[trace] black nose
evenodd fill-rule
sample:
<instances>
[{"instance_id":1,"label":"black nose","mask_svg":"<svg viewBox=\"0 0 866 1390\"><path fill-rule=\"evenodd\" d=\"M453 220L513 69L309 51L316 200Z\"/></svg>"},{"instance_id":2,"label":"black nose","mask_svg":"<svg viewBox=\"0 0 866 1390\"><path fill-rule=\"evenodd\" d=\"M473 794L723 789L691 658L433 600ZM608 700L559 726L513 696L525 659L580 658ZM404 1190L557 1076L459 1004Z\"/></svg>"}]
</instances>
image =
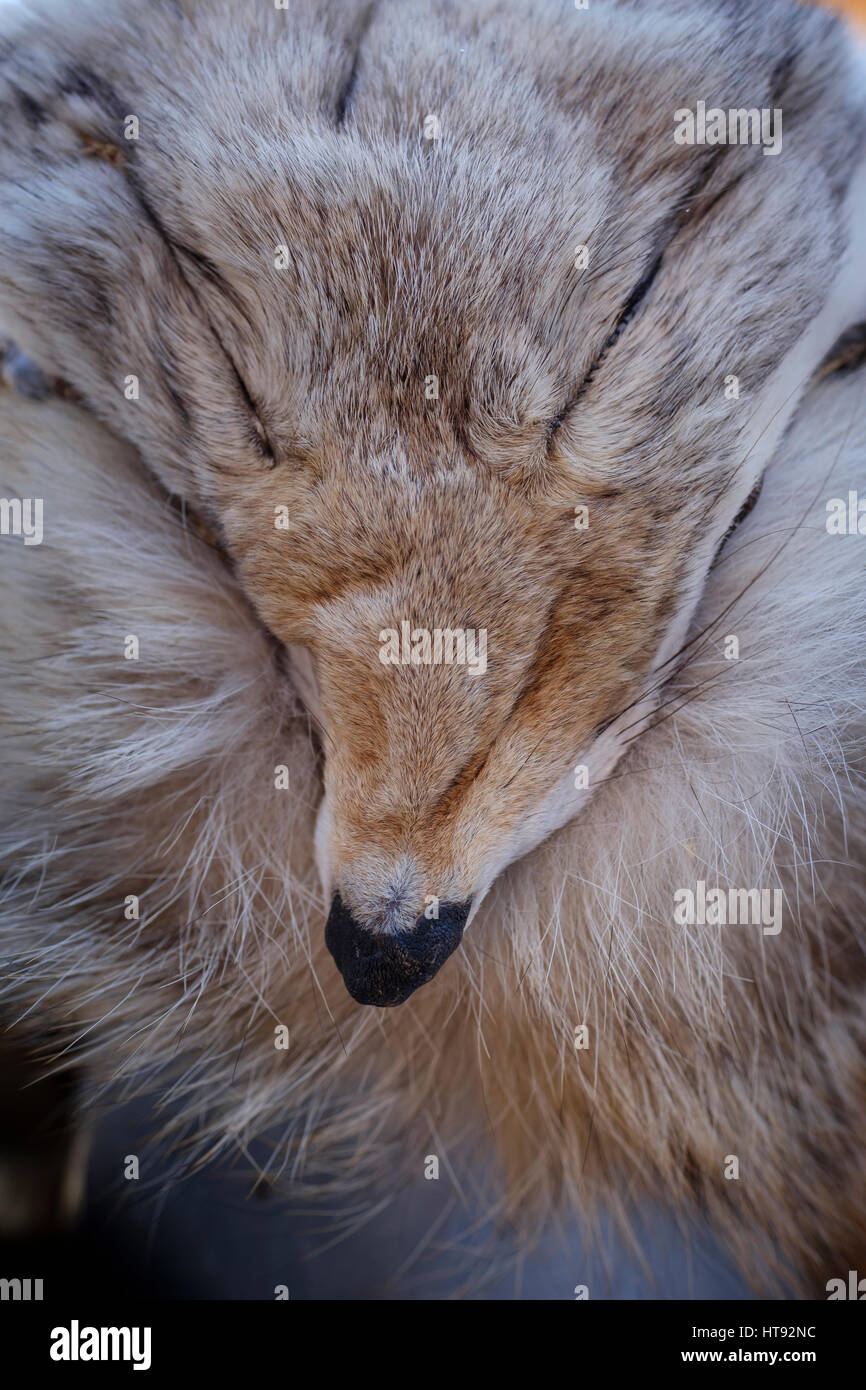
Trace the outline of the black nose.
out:
<instances>
[{"instance_id":1,"label":"black nose","mask_svg":"<svg viewBox=\"0 0 866 1390\"><path fill-rule=\"evenodd\" d=\"M401 1005L417 988L431 980L460 943L472 900L459 904L440 903L438 918L419 917L412 929L389 933L372 931L355 920L337 894L333 900L326 927L326 943L341 973L348 992L358 1003L381 1006Z\"/></svg>"}]
</instances>

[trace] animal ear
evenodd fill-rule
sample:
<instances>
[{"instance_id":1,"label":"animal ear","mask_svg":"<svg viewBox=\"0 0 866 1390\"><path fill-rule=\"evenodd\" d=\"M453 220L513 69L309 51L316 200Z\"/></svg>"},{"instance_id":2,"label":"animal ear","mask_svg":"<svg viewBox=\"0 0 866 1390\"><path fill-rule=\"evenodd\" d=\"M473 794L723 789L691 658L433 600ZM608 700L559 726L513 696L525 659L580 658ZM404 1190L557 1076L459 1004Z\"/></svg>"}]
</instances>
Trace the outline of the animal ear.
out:
<instances>
[{"instance_id":1,"label":"animal ear","mask_svg":"<svg viewBox=\"0 0 866 1390\"><path fill-rule=\"evenodd\" d=\"M0 34L0 327L45 371L65 379L95 416L139 448L147 463L172 491L206 503L218 471L271 461L269 445L245 386L195 284L208 265L169 236L140 157L137 98L125 89L123 76L134 37L120 30L112 37L86 6L83 21L58 33L57 17L3 18ZM153 41L166 44L169 7L145 0L136 9L136 23L153 27Z\"/></svg>"}]
</instances>

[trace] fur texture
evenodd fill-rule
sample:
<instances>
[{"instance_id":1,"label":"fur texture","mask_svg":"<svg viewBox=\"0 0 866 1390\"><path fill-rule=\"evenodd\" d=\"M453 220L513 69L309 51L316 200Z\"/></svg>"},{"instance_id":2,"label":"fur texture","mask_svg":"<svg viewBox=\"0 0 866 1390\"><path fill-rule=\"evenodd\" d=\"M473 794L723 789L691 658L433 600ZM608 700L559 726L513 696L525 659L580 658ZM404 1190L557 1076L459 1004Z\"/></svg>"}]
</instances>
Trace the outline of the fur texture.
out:
<instances>
[{"instance_id":1,"label":"fur texture","mask_svg":"<svg viewBox=\"0 0 866 1390\"><path fill-rule=\"evenodd\" d=\"M14 1035L88 1068L92 1094L120 1079L164 1095L168 1128L205 1156L282 1124L270 1170L334 1181L347 1194L439 1150L472 1171L472 1150L498 1158L489 1199L528 1224L559 1208L615 1205L642 1188L705 1207L755 1280L823 1281L863 1262L863 564L857 536L828 536L824 501L866 483L862 370L815 386L771 462L758 506L711 562L827 348L864 306L850 210L862 153L861 95L839 31L822 15L775 6L592 6L593 19L553 6L249 8L171 4L113 6L111 23L34 22L13 34L5 61L0 322L45 371L69 381L81 405L2 399L5 494L45 497L46 543L3 542L7 796L2 926ZM322 878L369 918L396 881L413 916L419 891L477 900L463 949L399 1012L370 1013L350 1002L324 948ZM476 614L498 656L481 696L466 672L403 672L385 686L372 635L391 618L424 612L434 624ZM702 96L719 106L782 106L792 154L774 161L753 148L686 151L672 143L672 110ZM784 930L674 925L673 892L696 883L784 889ZM314 739L286 649L312 651ZM654 278L635 317L614 337L618 317L650 270ZM430 109L443 113L443 144L427 149L419 133ZM572 765L585 753L593 799L573 792ZM598 250L583 282L570 260L575 242ZM128 111L144 132L131 152L118 133ZM573 506L589 501L590 531L575 540ZM744 399L726 400L722 380L738 368ZM270 518L286 503L293 529L281 539ZM432 372L443 388L432 411L422 385ZM123 400L126 374L140 376L141 400ZM122 660L124 635L139 637L139 661ZM290 271L272 269L275 245L289 247ZM274 1049L274 1025L291 1029L289 1052ZM128 894L141 898L141 920L123 919ZM740 1181L723 1179L728 1154L740 1158ZM274 787L276 764L290 768L290 791ZM723 659L726 635L738 636L740 660ZM573 1031L586 1023L592 1045L576 1052Z\"/></svg>"}]
</instances>

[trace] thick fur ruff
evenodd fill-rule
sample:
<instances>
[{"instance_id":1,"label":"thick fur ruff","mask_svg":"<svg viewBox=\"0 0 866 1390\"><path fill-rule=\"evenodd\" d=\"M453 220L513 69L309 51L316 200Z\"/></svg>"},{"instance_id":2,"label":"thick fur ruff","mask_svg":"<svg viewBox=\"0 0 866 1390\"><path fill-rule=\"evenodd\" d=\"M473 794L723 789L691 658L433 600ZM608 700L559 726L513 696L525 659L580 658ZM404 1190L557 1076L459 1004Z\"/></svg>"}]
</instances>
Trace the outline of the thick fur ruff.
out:
<instances>
[{"instance_id":1,"label":"thick fur ruff","mask_svg":"<svg viewBox=\"0 0 866 1390\"><path fill-rule=\"evenodd\" d=\"M745 1263L761 1256L756 1227L819 1279L855 1265L863 1242L863 767L862 652L866 629L860 540L826 534L824 498L866 485L866 413L861 372L816 387L766 481L760 503L720 558L698 616L691 660L666 695L664 719L640 741L583 817L507 872L436 984L395 1013L371 1014L351 1004L323 948L324 906L311 861L317 754L277 657L218 558L143 479L137 458L71 407L2 398L6 485L43 487L51 540L38 548L4 546L6 764L16 801L6 801L4 953L15 965L6 993L22 1000L22 1027L51 1018L99 1083L127 1079L139 1087L166 1087L201 1154L247 1141L271 1124L286 1125L270 1172L330 1174L342 1191L403 1166L416 1172L430 1148L455 1155L467 1141L499 1150L512 1213L611 1200L620 1179L677 1201L701 1200ZM717 885L783 884L787 917L778 938L749 927L673 926L673 888L701 879ZM126 632L140 635L139 663L120 659ZM721 1176L727 1154L739 1155L741 1177L734 1187ZM291 767L291 792L272 789L275 763ZM128 893L141 895L142 921L122 919ZM588 1022L593 1046L575 1052L574 1027ZM722 659L725 634L739 636L740 661ZM276 1024L289 1025L291 1050L274 1050Z\"/></svg>"},{"instance_id":2,"label":"thick fur ruff","mask_svg":"<svg viewBox=\"0 0 866 1390\"><path fill-rule=\"evenodd\" d=\"M44 242L28 243L46 205L26 189L10 205L0 257L0 317L46 370L71 380L82 404L0 397L4 495L44 497L45 543L2 540L4 758L2 952L9 965L2 998L15 1036L56 1070L73 1059L88 1075L88 1104L116 1088L161 1094L167 1135L187 1140L197 1161L277 1129L268 1175L309 1178L351 1197L441 1154L461 1189L486 1167L485 1200L529 1230L558 1210L620 1210L642 1191L706 1212L760 1288L816 1288L866 1261L866 1068L864 1064L864 598L862 537L827 534L825 501L866 487L866 411L862 368L829 375L809 391L769 466L758 504L721 550L700 597L692 555L709 544L700 522L719 486L706 464L707 440L719 435L733 460L744 438L717 397L701 396L701 372L718 374L751 331L755 380L765 378L819 319L846 236L837 217L858 135L836 112L840 134L828 157L825 188L797 225L782 225L787 190L763 226L774 235L785 302L716 285L739 309L691 376L653 380L653 364L614 369L612 412L652 385L663 413L694 470L662 511L642 515L636 475L630 522L662 553L687 511L678 609L691 624L685 654L622 757L578 816L500 874L438 978L396 1011L363 1010L349 1000L323 943L327 905L315 863L314 829L334 725L320 745L293 683L284 645L267 631L246 568L227 565L221 546L261 483L238 466L241 410L197 336L196 307L155 258L142 307L121 263L99 266L110 242L83 230L93 186L69 149L60 156L58 245L67 215L77 250L73 290ZM700 881L721 888L782 888L785 918L777 937L754 926L676 925L673 894ZM165 341L177 360L138 413L116 402L104 381L126 370L125 339L150 342L150 310L172 322ZM792 53L796 93L823 113L840 54L831 36L804 78ZM613 421L565 422L560 469L582 450L597 460ZM93 85L80 71L64 97L91 142ZM499 464L511 477L538 430L514 438L519 404ZM111 159L98 165L99 194L125 225ZM283 343L284 324L263 301L251 317L268 339ZM515 481L530 497L563 484L542 470ZM666 180L647 143L639 178ZM4 174L15 188L15 141L3 137ZM528 202L544 205L557 186L550 170ZM206 524L193 523L166 487L198 505ZM519 9L506 8L515 47L526 37ZM638 618L613 614L599 646ZM752 225L760 207L747 196L735 225ZM329 70L314 33L308 71ZM745 49L774 40L757 18ZM825 21L805 16L803 35L825 36ZM526 224L540 258L548 229ZM243 329L231 341L249 377ZM138 660L123 660L128 634L139 638ZM206 257L209 207L195 230ZM35 98L28 89L18 111L24 129ZM299 385L284 412L305 415ZM673 38L689 7L670 6ZM528 372L545 400L549 371ZM288 1051L273 1046L280 1024L290 1029ZM547 279L520 283L518 305ZM814 258L804 265L801 236L814 237ZM527 90L520 110L531 130L534 108ZM275 786L275 767L288 767L289 790ZM123 915L130 895L140 900L139 920ZM739 659L725 659L727 636L738 638ZM575 1030L587 1025L589 1048L575 1048ZM739 1159L739 1179L724 1177L730 1155ZM550 717L569 718L567 692ZM381 411L405 409L399 390ZM350 63L338 89L351 98Z\"/></svg>"}]
</instances>

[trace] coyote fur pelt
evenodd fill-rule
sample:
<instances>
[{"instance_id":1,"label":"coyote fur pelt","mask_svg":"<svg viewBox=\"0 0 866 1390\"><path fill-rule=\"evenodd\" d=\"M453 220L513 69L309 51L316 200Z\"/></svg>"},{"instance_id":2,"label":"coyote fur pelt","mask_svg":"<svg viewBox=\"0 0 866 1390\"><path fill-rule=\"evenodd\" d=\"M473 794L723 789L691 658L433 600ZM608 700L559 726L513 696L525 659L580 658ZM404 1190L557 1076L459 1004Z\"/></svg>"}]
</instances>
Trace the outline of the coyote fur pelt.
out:
<instances>
[{"instance_id":1,"label":"coyote fur pelt","mask_svg":"<svg viewBox=\"0 0 866 1390\"><path fill-rule=\"evenodd\" d=\"M269 1178L307 1177L348 1197L420 1172L431 1152L468 1188L484 1170L488 1204L530 1231L557 1211L623 1210L644 1192L708 1216L761 1290L787 1285L812 1293L866 1260L866 1045L864 701L864 538L827 533L827 499L866 489L866 369L855 362L816 379L773 457L757 504L719 553L691 626L688 660L672 676L653 720L579 815L498 878L456 953L436 979L397 1010L360 1009L347 995L323 942L326 903L315 866L313 834L326 749L293 687L283 648L261 624L209 527L188 514L142 464L141 452L93 417L88 402L0 395L3 496L44 497L44 543L2 539L3 882L0 915L7 1034L50 1072L72 1063L83 1080L81 1112L112 1095L145 1091L161 1097L165 1132L198 1161L275 1133ZM724 888L781 887L785 917L778 937L753 926L676 925L673 894L698 882ZM138 660L123 659L128 636L138 638ZM274 1046L279 1027L288 1028L289 1048ZM24 346L38 357L38 325Z\"/></svg>"},{"instance_id":2,"label":"coyote fur pelt","mask_svg":"<svg viewBox=\"0 0 866 1390\"><path fill-rule=\"evenodd\" d=\"M98 1086L114 1079L167 1092L202 1155L245 1142L270 1124L286 1125L270 1173L329 1172L344 1191L386 1172L419 1171L429 1150L452 1154L464 1140L500 1155L511 1211L609 1202L620 1178L671 1200L703 1203L745 1261L756 1257L755 1229L767 1230L788 1258L820 1277L853 1267L864 1246L864 830L862 656L866 633L863 561L858 536L827 537L824 498L866 485L866 399L862 372L817 386L774 464L759 503L718 565L695 626L707 633L669 694L668 718L644 737L583 817L508 871L442 980L397 1011L374 1015L352 1005L327 958L310 840L318 784L314 740L273 649L217 556L144 478L137 457L72 407L3 397L4 483L24 493L39 478L53 535L39 549L5 548L3 571L5 764L3 937L7 1009L17 997L21 1031L50 1018ZM754 928L673 927L673 888L702 878L707 884L783 883L788 912L778 952ZM263 798L277 762L289 765L292 791ZM133 670L118 658L126 631L139 635L142 656ZM123 920L126 895L140 895L141 921ZM722 637L739 636L739 662L724 661ZM575 1051L574 1028L586 1022L595 1045ZM288 1025L291 1049L275 1051L274 1027ZM739 1156L740 1180L724 1180L725 1157Z\"/></svg>"}]
</instances>

